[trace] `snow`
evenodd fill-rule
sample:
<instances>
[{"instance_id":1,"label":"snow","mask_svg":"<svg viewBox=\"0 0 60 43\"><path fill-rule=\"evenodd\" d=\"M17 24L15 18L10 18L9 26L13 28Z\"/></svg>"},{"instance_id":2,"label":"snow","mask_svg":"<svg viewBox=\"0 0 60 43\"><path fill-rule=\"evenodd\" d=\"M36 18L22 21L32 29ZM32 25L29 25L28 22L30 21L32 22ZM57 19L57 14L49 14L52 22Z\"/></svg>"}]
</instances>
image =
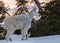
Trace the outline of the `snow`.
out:
<instances>
[{"instance_id":1,"label":"snow","mask_svg":"<svg viewBox=\"0 0 60 43\"><path fill-rule=\"evenodd\" d=\"M60 43L60 35L56 35L48 36L36 37L30 38L27 40L23 40L19 39L21 38L21 35L13 35L11 36L13 40L13 41L0 40L0 43Z\"/></svg>"}]
</instances>

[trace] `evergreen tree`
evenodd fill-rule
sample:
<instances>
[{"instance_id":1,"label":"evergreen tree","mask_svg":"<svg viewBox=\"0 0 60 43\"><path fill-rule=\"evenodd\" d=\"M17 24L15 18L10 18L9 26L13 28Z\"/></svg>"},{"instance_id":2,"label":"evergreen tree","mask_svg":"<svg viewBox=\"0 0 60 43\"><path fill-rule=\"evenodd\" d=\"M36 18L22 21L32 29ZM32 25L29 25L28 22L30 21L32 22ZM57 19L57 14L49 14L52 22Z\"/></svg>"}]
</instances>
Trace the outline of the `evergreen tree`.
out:
<instances>
[{"instance_id":1,"label":"evergreen tree","mask_svg":"<svg viewBox=\"0 0 60 43\"><path fill-rule=\"evenodd\" d=\"M43 36L47 35L60 34L60 1L59 0L55 0L49 3L46 3L45 11L40 12L42 16L42 17L40 21L38 21L35 27L37 28L33 28L37 31L32 31L32 36ZM43 17L44 14L46 16ZM43 19L43 20L42 21L42 19Z\"/></svg>"}]
</instances>

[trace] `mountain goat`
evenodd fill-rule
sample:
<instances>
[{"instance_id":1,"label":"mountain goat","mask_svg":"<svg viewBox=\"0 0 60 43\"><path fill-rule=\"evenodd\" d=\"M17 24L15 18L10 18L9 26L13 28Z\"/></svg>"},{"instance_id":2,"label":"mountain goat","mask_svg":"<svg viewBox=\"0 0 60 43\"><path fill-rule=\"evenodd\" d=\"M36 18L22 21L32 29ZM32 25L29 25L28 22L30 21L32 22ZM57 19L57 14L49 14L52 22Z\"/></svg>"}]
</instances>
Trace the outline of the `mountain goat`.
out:
<instances>
[{"instance_id":1,"label":"mountain goat","mask_svg":"<svg viewBox=\"0 0 60 43\"><path fill-rule=\"evenodd\" d=\"M21 29L22 39L23 40L29 39L28 38L28 30L31 26L31 23L32 19L39 20L41 17L41 15L35 11L31 11L30 13L26 14L16 15L14 16L10 16L4 19L3 24L2 28L3 26L7 31L6 38L9 42L10 41L13 39L9 36L12 35L13 32L17 29Z\"/></svg>"}]
</instances>

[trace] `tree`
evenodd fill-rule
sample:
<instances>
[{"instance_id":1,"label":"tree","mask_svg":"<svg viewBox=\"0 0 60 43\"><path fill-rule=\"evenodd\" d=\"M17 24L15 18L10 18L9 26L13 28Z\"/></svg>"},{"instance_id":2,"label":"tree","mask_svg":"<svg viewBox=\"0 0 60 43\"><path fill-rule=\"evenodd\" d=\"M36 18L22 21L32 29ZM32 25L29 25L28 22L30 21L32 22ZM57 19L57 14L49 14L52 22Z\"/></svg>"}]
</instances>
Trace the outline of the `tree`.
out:
<instances>
[{"instance_id":1,"label":"tree","mask_svg":"<svg viewBox=\"0 0 60 43\"><path fill-rule=\"evenodd\" d=\"M37 28L33 28L33 27L31 28L36 30L37 31L31 30L33 38L35 36L40 36L51 35L60 34L60 1L59 0L55 0L53 1L49 2L51 3L45 3L47 4L45 8L45 11L41 11L41 13L40 11L41 15L46 15L47 17L47 19L42 21L41 20L37 22L38 23L34 26ZM42 16L42 18L43 18L43 17Z\"/></svg>"},{"instance_id":2,"label":"tree","mask_svg":"<svg viewBox=\"0 0 60 43\"><path fill-rule=\"evenodd\" d=\"M4 4L1 0L0 3L0 15L2 15L0 19L0 23L5 17L4 16L5 13L4 8Z\"/></svg>"}]
</instances>

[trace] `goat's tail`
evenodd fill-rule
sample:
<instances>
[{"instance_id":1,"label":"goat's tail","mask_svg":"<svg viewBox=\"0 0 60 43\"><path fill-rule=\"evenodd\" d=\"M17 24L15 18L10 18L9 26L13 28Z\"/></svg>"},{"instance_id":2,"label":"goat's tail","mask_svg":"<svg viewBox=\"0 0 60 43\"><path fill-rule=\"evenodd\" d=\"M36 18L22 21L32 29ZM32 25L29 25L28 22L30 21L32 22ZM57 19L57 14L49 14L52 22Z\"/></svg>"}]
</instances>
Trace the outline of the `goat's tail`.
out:
<instances>
[{"instance_id":1,"label":"goat's tail","mask_svg":"<svg viewBox=\"0 0 60 43\"><path fill-rule=\"evenodd\" d=\"M4 26L4 22L1 22L0 25L0 27L3 27Z\"/></svg>"}]
</instances>

